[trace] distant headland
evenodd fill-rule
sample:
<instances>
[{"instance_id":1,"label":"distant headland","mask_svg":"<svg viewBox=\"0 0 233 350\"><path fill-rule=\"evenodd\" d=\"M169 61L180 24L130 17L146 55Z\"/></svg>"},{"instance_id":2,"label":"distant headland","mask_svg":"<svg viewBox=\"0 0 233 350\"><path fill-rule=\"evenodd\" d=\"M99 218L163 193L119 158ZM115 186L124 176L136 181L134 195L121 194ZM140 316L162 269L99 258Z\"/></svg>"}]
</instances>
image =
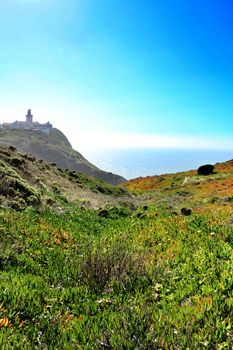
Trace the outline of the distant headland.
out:
<instances>
[{"instance_id":1,"label":"distant headland","mask_svg":"<svg viewBox=\"0 0 233 350\"><path fill-rule=\"evenodd\" d=\"M48 135L53 127L51 123L49 122L42 124L36 121L35 123L33 120L33 116L31 112L31 109L28 109L25 121L20 121L16 120L15 122L11 123L2 122L4 123L2 124L0 124L0 128L5 129L19 129L30 130L36 132L40 132Z\"/></svg>"},{"instance_id":2,"label":"distant headland","mask_svg":"<svg viewBox=\"0 0 233 350\"><path fill-rule=\"evenodd\" d=\"M62 169L66 169L71 172L80 172L103 180L113 185L117 185L126 181L123 177L100 169L83 157L80 153L73 149L67 137L58 129L48 122L44 124L33 121L33 116L30 108L27 113L25 121L16 121L12 123L3 123L0 127L0 146L3 145L16 147L19 152L23 154L30 154L39 160L43 160L53 164ZM0 199L0 206L1 204L1 197Z\"/></svg>"}]
</instances>

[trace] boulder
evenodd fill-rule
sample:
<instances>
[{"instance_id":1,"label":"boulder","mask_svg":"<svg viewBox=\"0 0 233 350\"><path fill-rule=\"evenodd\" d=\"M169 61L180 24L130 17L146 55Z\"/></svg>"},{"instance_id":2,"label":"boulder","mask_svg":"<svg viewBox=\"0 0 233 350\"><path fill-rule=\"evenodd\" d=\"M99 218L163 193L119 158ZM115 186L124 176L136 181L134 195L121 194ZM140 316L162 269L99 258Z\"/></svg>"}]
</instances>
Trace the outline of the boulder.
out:
<instances>
[{"instance_id":1,"label":"boulder","mask_svg":"<svg viewBox=\"0 0 233 350\"><path fill-rule=\"evenodd\" d=\"M196 180L195 178L189 177L185 177L181 185L181 186L190 185L188 184L196 185L200 184L200 181Z\"/></svg>"}]
</instances>

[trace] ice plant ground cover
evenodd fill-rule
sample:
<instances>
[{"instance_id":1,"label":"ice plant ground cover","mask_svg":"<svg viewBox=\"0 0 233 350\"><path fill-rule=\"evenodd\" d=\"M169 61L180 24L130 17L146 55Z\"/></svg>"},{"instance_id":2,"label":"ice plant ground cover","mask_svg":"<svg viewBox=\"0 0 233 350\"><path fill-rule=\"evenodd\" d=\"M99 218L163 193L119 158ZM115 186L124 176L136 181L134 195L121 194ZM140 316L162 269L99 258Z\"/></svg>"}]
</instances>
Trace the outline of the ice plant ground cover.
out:
<instances>
[{"instance_id":1,"label":"ice plant ground cover","mask_svg":"<svg viewBox=\"0 0 233 350\"><path fill-rule=\"evenodd\" d=\"M51 191L48 183L43 191L31 185L22 207L10 208L10 194L6 193L6 202L1 198L0 227L0 349L232 349L233 345L233 192L233 179L232 162L216 165L216 173L207 177L197 176L195 171L136 180L126 183L124 187L134 192L127 201L117 200L118 196L126 195L124 191L103 188L113 200L104 209L102 203L94 197L94 206L84 203L65 200L58 180ZM97 197L99 184L92 184L90 179L88 186ZM67 176L63 174L64 187L68 192ZM22 174L15 164L14 178ZM44 166L46 171L57 172L56 168ZM33 195L39 199L31 204ZM18 197L11 191L15 203ZM19 188L17 196L23 198ZM91 192L86 192L86 202ZM181 210L190 207L191 212ZM100 203L101 209L95 206Z\"/></svg>"}]
</instances>

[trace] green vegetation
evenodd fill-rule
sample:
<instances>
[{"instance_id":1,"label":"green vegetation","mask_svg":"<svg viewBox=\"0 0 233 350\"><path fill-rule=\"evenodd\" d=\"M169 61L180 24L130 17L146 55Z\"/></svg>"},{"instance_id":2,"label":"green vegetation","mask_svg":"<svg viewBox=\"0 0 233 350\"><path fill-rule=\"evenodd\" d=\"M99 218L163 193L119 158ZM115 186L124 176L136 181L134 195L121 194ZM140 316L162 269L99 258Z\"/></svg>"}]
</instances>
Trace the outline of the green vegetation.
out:
<instances>
[{"instance_id":1,"label":"green vegetation","mask_svg":"<svg viewBox=\"0 0 233 350\"><path fill-rule=\"evenodd\" d=\"M111 184L115 185L125 181L125 179L120 176L101 170L89 162L78 152L74 150L65 135L60 130L53 128L48 136L42 133L31 130L15 129L0 129L0 144L4 144L9 146L13 145L20 151L28 154L30 153L38 159L42 159L47 162L55 163L59 167L63 169L68 169L81 172L85 174L94 176Z\"/></svg>"},{"instance_id":2,"label":"green vegetation","mask_svg":"<svg viewBox=\"0 0 233 350\"><path fill-rule=\"evenodd\" d=\"M164 176L151 182L153 186L149 189L148 178L126 184L136 190L146 181L147 190L141 192L135 197L127 192L98 183L91 179L73 176L67 171L61 171L51 165L22 158L27 162L22 166L19 161L14 169L5 161L15 179L18 175L26 182L25 172L31 171L36 179L40 173L39 167L50 173L50 183L40 176L41 185L32 179L27 185L40 197L40 204L27 204L23 210L16 210L3 203L0 215L0 346L2 350L15 349L189 349L233 349L233 244L232 201L223 201L224 196L232 197L233 186L229 186L233 176L231 168L222 166L215 180L206 182L205 188L207 192L203 192L203 184L182 186L183 174ZM83 205L79 202L71 200L71 195L67 191L66 201L62 201L63 187L68 188L68 182L73 191L76 186L82 186L90 205ZM192 207L192 211L189 216L182 215L180 209L186 206ZM220 172L229 174L221 181ZM109 196L112 203L103 204ZM209 200L215 196L218 200ZM13 157L21 158L18 154Z\"/></svg>"},{"instance_id":3,"label":"green vegetation","mask_svg":"<svg viewBox=\"0 0 233 350\"><path fill-rule=\"evenodd\" d=\"M15 148L11 146L8 149L2 146L0 149L0 204L4 207L10 207L18 210L23 209L28 205L43 207L46 202L58 207L69 202L74 202L79 206L86 206L94 208L99 208L100 206L111 205L122 199L131 201L129 192L121 188L115 187L105 182L78 172L68 170L59 169L53 164L46 163L42 160L38 160L33 156L29 154L24 155L17 153Z\"/></svg>"}]
</instances>

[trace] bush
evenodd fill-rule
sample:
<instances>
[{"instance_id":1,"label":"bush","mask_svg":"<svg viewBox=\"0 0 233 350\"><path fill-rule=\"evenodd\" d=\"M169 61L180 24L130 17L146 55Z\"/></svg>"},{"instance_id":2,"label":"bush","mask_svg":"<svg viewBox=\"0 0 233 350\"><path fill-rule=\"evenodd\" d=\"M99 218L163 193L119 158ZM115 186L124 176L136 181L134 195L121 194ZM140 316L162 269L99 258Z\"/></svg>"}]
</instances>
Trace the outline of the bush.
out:
<instances>
[{"instance_id":1,"label":"bush","mask_svg":"<svg viewBox=\"0 0 233 350\"><path fill-rule=\"evenodd\" d=\"M38 205L40 201L39 197L36 196L36 195L32 195L28 197L26 201L27 201L28 204L34 206Z\"/></svg>"},{"instance_id":2,"label":"bush","mask_svg":"<svg viewBox=\"0 0 233 350\"><path fill-rule=\"evenodd\" d=\"M21 211L21 210L25 209L26 205L25 201L21 198L20 198L17 200L11 201L10 203L10 207L15 210L17 211Z\"/></svg>"},{"instance_id":3,"label":"bush","mask_svg":"<svg viewBox=\"0 0 233 350\"><path fill-rule=\"evenodd\" d=\"M21 159L17 157L14 157L10 159L10 164L15 167L19 167L23 165L24 163L25 165L25 160L23 159Z\"/></svg>"},{"instance_id":4,"label":"bush","mask_svg":"<svg viewBox=\"0 0 233 350\"><path fill-rule=\"evenodd\" d=\"M10 147L9 145L9 150L13 153L15 153L17 150L17 148L11 145Z\"/></svg>"},{"instance_id":5,"label":"bush","mask_svg":"<svg viewBox=\"0 0 233 350\"><path fill-rule=\"evenodd\" d=\"M0 183L0 195L12 197L16 197L17 196L24 199L26 201L28 201L28 198L31 196L38 198L37 192L31 187L26 184L23 180L9 176L5 176Z\"/></svg>"},{"instance_id":6,"label":"bush","mask_svg":"<svg viewBox=\"0 0 233 350\"><path fill-rule=\"evenodd\" d=\"M8 193L7 194L9 197L13 197L17 196L17 192L13 187L9 187L8 189Z\"/></svg>"},{"instance_id":7,"label":"bush","mask_svg":"<svg viewBox=\"0 0 233 350\"><path fill-rule=\"evenodd\" d=\"M61 188L60 190L59 185L55 184L54 183L51 187L54 193L58 195L61 194Z\"/></svg>"},{"instance_id":8,"label":"bush","mask_svg":"<svg viewBox=\"0 0 233 350\"><path fill-rule=\"evenodd\" d=\"M204 175L206 176L212 174L214 170L214 166L210 164L205 164L207 165L203 165L199 167L197 171L198 175Z\"/></svg>"},{"instance_id":9,"label":"bush","mask_svg":"<svg viewBox=\"0 0 233 350\"><path fill-rule=\"evenodd\" d=\"M107 207L98 211L98 216L106 218L115 219L121 218L122 217L126 217L131 215L131 210L128 208L124 206L114 206L112 207Z\"/></svg>"},{"instance_id":10,"label":"bush","mask_svg":"<svg viewBox=\"0 0 233 350\"><path fill-rule=\"evenodd\" d=\"M188 216L192 214L192 209L184 207L182 208L181 209L181 214L185 216Z\"/></svg>"}]
</instances>

